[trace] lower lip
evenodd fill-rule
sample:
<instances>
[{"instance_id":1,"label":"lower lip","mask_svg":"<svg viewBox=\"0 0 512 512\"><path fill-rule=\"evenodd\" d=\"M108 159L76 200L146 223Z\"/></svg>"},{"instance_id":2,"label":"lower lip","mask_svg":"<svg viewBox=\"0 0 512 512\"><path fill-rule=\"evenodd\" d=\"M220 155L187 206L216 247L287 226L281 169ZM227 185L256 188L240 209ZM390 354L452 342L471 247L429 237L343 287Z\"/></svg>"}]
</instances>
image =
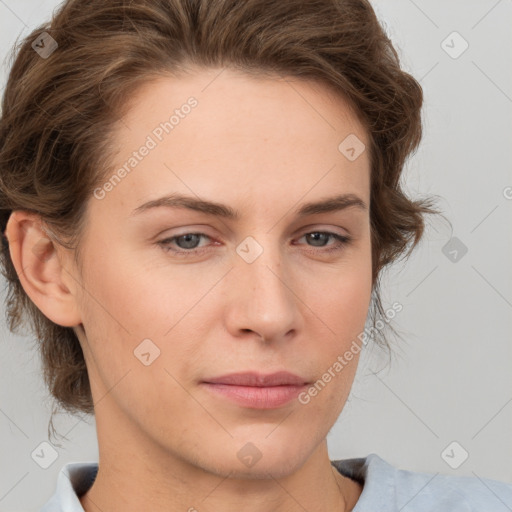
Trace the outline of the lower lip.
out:
<instances>
[{"instance_id":1,"label":"lower lip","mask_svg":"<svg viewBox=\"0 0 512 512\"><path fill-rule=\"evenodd\" d=\"M286 404L296 398L303 390L307 388L307 385L289 385L261 387L218 384L203 382L202 385L215 394L223 396L243 406L258 409L270 409L279 407Z\"/></svg>"}]
</instances>

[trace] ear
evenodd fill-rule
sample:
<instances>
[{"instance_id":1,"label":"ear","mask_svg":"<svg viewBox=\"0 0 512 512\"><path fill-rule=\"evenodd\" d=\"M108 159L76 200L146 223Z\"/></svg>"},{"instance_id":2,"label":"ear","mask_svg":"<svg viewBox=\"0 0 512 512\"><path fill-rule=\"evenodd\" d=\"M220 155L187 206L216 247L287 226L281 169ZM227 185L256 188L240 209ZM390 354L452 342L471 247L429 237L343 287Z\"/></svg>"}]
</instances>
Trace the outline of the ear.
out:
<instances>
[{"instance_id":1,"label":"ear","mask_svg":"<svg viewBox=\"0 0 512 512\"><path fill-rule=\"evenodd\" d=\"M78 307L76 290L81 286L74 275L75 269L69 262L73 260L64 252L64 248L52 240L44 229L40 217L36 214L20 210L12 212L7 224L5 233L8 240L11 258L23 288L31 300L44 315L56 324L69 327L76 326L82 322Z\"/></svg>"}]
</instances>

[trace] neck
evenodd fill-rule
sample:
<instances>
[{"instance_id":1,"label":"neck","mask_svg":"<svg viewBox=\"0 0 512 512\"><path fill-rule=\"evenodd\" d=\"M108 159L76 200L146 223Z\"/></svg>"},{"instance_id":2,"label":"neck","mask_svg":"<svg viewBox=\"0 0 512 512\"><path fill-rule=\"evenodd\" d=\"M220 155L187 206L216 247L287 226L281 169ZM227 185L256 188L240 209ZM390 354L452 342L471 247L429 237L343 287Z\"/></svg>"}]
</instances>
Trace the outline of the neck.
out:
<instances>
[{"instance_id":1,"label":"neck","mask_svg":"<svg viewBox=\"0 0 512 512\"><path fill-rule=\"evenodd\" d=\"M210 450L200 450L188 437L180 438L180 431L172 432L178 452L167 443L163 444L147 431L146 426L127 420L125 415L112 403L107 403L96 417L99 452L99 469L92 487L80 499L84 512L136 512L147 509L149 503L152 512L201 512L215 510L226 512L299 512L319 510L346 512L352 510L362 491L361 485L339 473L332 465L328 455L326 438L322 440L310 451L304 452L302 443L286 442L279 444L269 441L270 448L258 443L264 456L249 470L235 456L228 457L229 452L236 454L244 442L239 439L225 442L222 449L213 445Z\"/></svg>"},{"instance_id":2,"label":"neck","mask_svg":"<svg viewBox=\"0 0 512 512\"><path fill-rule=\"evenodd\" d=\"M330 510L340 512L348 512L354 507L362 491L362 485L340 474L332 465L328 457L326 441L323 441L300 468L284 476L275 477L268 473L268 478L231 478L212 469L193 464L168 453L163 456L161 451L154 455L139 443L123 446L138 446L136 450L117 449L118 445L99 444L110 447L100 452L98 473L92 488L79 499L85 512L116 511L133 512L147 509L150 503L152 512L201 512L211 510L255 512L298 512L318 510ZM287 466L287 460L282 465Z\"/></svg>"}]
</instances>

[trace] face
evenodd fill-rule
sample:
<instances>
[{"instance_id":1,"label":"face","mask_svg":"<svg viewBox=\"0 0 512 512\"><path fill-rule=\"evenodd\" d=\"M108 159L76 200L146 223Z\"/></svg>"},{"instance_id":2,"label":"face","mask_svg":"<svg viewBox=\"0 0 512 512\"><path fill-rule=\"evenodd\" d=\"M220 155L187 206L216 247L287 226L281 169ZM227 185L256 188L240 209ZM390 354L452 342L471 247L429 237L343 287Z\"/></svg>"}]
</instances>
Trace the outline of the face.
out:
<instances>
[{"instance_id":1,"label":"face","mask_svg":"<svg viewBox=\"0 0 512 512\"><path fill-rule=\"evenodd\" d=\"M341 97L336 97L320 84L290 79L256 78L226 69L197 71L183 78L159 78L139 90L115 135L117 154L114 168L89 201L82 256L83 269L67 282L75 297L84 331L81 338L91 382L101 452L137 438L137 454L154 452L183 461L222 475L281 475L302 464L320 446L339 415L350 391L359 356L354 351L351 361L344 357L364 327L371 296L371 256L369 210L369 158L366 150L352 160L337 147L352 133L368 147L367 135ZM266 375L282 371L293 373L308 384L300 387L278 386L258 389L210 382L231 373L254 372ZM357 205L298 213L305 205L344 195L359 199L363 205ZM180 195L225 206L195 209L157 199ZM260 458L252 467L246 456Z\"/></svg>"}]
</instances>

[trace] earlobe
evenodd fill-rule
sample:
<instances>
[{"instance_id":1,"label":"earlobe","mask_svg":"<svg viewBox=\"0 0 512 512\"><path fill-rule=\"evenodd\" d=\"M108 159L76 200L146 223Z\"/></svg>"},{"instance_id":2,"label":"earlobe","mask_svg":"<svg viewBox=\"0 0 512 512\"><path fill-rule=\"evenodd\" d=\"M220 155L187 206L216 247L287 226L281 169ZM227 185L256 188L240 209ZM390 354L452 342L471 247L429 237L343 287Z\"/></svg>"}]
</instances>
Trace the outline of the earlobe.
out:
<instances>
[{"instance_id":1,"label":"earlobe","mask_svg":"<svg viewBox=\"0 0 512 512\"><path fill-rule=\"evenodd\" d=\"M23 288L31 300L45 316L58 325L72 327L80 324L82 320L77 305L77 298L75 292L79 285L71 289L62 279L63 275L69 274L67 282L76 282L72 268L67 268L62 254L59 254L57 245L44 230L39 215L29 212L16 210L11 215L8 221L5 233L8 240L11 258Z\"/></svg>"}]
</instances>

